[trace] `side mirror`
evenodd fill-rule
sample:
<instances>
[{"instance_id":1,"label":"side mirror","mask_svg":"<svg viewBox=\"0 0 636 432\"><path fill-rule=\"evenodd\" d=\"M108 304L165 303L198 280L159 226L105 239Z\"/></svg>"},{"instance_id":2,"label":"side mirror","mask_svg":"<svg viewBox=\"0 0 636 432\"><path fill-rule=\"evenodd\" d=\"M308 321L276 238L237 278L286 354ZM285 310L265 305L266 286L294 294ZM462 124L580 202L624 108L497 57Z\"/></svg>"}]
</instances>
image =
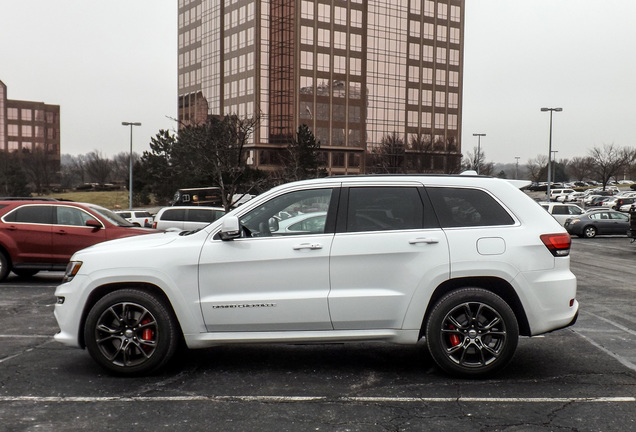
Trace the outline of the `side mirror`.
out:
<instances>
[{"instance_id":1,"label":"side mirror","mask_svg":"<svg viewBox=\"0 0 636 432\"><path fill-rule=\"evenodd\" d=\"M220 233L220 237L223 241L227 241L235 239L240 237L240 225L239 220L237 216L228 216L224 217Z\"/></svg>"},{"instance_id":2,"label":"side mirror","mask_svg":"<svg viewBox=\"0 0 636 432\"><path fill-rule=\"evenodd\" d=\"M102 227L101 223L94 219L90 219L86 221L85 225L96 229L101 229Z\"/></svg>"}]
</instances>

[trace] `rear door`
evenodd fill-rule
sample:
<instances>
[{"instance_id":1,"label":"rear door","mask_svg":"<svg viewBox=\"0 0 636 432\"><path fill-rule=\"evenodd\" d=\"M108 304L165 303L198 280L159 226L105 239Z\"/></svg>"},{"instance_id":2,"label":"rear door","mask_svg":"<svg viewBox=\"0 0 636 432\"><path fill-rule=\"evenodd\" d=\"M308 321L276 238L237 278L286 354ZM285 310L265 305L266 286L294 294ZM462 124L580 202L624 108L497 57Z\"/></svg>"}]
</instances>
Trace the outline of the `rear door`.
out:
<instances>
[{"instance_id":1,"label":"rear door","mask_svg":"<svg viewBox=\"0 0 636 432\"><path fill-rule=\"evenodd\" d=\"M15 241L15 250L11 252L11 258L14 263L50 263L50 253L52 238L53 206L49 205L24 205L8 213L3 219L4 223L4 228L9 236Z\"/></svg>"},{"instance_id":2,"label":"rear door","mask_svg":"<svg viewBox=\"0 0 636 432\"><path fill-rule=\"evenodd\" d=\"M333 243L331 257L331 290L329 296L329 308L334 329L366 330L375 329L400 329L407 309L416 291L420 290L426 301L434 288L449 276L449 257L446 237L438 224L421 184L407 182L401 185L372 183L366 185L351 185L343 188L339 210L337 232Z\"/></svg>"}]
</instances>

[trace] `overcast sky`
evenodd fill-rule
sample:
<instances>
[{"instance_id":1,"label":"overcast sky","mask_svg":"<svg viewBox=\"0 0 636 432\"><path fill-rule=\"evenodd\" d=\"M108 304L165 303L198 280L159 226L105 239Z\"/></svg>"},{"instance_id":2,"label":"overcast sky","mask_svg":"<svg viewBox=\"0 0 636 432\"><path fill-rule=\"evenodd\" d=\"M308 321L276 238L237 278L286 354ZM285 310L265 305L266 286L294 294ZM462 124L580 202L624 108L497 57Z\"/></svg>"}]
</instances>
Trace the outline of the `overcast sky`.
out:
<instances>
[{"instance_id":1,"label":"overcast sky","mask_svg":"<svg viewBox=\"0 0 636 432\"><path fill-rule=\"evenodd\" d=\"M548 153L549 114L540 112L540 107L563 107L563 112L553 114L553 146L557 159L585 156L592 147L607 144L636 147L636 24L636 0L466 0L462 151L465 155L477 146L476 132L487 134L481 140L481 147L488 161L512 163L520 156L519 164ZM62 153L83 154L97 149L107 156L129 151L129 128L121 125L122 121L141 122L143 126L133 128L134 151L141 153L159 129L175 129L177 90L177 11L176 0L112 0L99 2L82 0L2 0L0 7L0 79L7 85L9 99L40 101L61 106Z\"/></svg>"}]
</instances>

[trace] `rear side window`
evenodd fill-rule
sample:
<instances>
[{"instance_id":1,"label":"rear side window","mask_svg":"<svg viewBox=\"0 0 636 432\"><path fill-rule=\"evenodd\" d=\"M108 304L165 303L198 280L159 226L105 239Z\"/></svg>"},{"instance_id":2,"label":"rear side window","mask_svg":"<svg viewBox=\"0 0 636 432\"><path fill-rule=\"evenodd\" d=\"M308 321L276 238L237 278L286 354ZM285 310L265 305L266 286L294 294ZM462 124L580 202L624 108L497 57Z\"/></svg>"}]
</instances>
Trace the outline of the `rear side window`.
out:
<instances>
[{"instance_id":1,"label":"rear side window","mask_svg":"<svg viewBox=\"0 0 636 432\"><path fill-rule=\"evenodd\" d=\"M479 189L463 188L441 188L433 187L427 189L429 195L439 219L441 226L445 228L454 227L466 227L512 225L514 224L514 220L498 201L485 191Z\"/></svg>"},{"instance_id":2,"label":"rear side window","mask_svg":"<svg viewBox=\"0 0 636 432\"><path fill-rule=\"evenodd\" d=\"M174 208L176 209L171 209L167 210L162 214L160 219L162 220L169 221L184 221L185 217L186 209L180 208Z\"/></svg>"},{"instance_id":3,"label":"rear side window","mask_svg":"<svg viewBox=\"0 0 636 432\"><path fill-rule=\"evenodd\" d=\"M419 229L424 228L424 208L417 188L413 187L351 187L349 191L346 231L350 232Z\"/></svg>"},{"instance_id":4,"label":"rear side window","mask_svg":"<svg viewBox=\"0 0 636 432\"><path fill-rule=\"evenodd\" d=\"M31 205L20 207L7 215L3 218L5 222L27 223L38 224L53 224L53 206L46 206Z\"/></svg>"},{"instance_id":5,"label":"rear side window","mask_svg":"<svg viewBox=\"0 0 636 432\"><path fill-rule=\"evenodd\" d=\"M214 221L215 219L214 215L214 211L205 209L189 209L188 214L187 221L194 222L205 222L210 223Z\"/></svg>"}]
</instances>

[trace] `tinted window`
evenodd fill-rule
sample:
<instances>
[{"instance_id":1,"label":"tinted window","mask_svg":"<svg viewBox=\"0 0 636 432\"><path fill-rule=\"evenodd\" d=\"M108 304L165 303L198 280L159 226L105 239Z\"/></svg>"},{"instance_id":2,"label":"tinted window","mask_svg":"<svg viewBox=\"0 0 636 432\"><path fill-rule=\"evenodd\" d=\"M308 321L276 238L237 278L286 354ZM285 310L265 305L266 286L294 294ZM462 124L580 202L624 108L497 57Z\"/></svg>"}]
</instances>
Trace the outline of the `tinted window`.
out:
<instances>
[{"instance_id":1,"label":"tinted window","mask_svg":"<svg viewBox=\"0 0 636 432\"><path fill-rule=\"evenodd\" d=\"M424 209L418 190L414 187L362 187L349 189L349 196L346 231L351 232L411 229L419 229L423 227Z\"/></svg>"},{"instance_id":2,"label":"tinted window","mask_svg":"<svg viewBox=\"0 0 636 432\"><path fill-rule=\"evenodd\" d=\"M176 209L171 209L167 210L161 215L161 219L163 220L172 221L184 221L185 219L185 215L186 209L178 208L174 208Z\"/></svg>"},{"instance_id":3,"label":"tinted window","mask_svg":"<svg viewBox=\"0 0 636 432\"><path fill-rule=\"evenodd\" d=\"M150 213L145 211L140 211L142 212L135 212L135 216L139 218L151 217L151 215ZM129 217L131 216L127 216L125 217Z\"/></svg>"},{"instance_id":4,"label":"tinted window","mask_svg":"<svg viewBox=\"0 0 636 432\"><path fill-rule=\"evenodd\" d=\"M46 206L30 205L21 207L8 214L4 219L7 222L9 222L43 224L53 224L53 206Z\"/></svg>"},{"instance_id":5,"label":"tinted window","mask_svg":"<svg viewBox=\"0 0 636 432\"><path fill-rule=\"evenodd\" d=\"M569 214L568 209L568 207L564 206L554 206L552 210L552 214L564 215Z\"/></svg>"},{"instance_id":6,"label":"tinted window","mask_svg":"<svg viewBox=\"0 0 636 432\"><path fill-rule=\"evenodd\" d=\"M489 194L482 190L466 188L427 188L428 192L442 227L459 227L482 226L512 225L515 222L505 209Z\"/></svg>"},{"instance_id":7,"label":"tinted window","mask_svg":"<svg viewBox=\"0 0 636 432\"><path fill-rule=\"evenodd\" d=\"M131 217L131 213L129 212L118 212L119 215L124 218L129 218Z\"/></svg>"},{"instance_id":8,"label":"tinted window","mask_svg":"<svg viewBox=\"0 0 636 432\"><path fill-rule=\"evenodd\" d=\"M189 209L188 214L187 220L193 222L205 222L210 223L215 220L214 213L213 211L204 209Z\"/></svg>"}]
</instances>

